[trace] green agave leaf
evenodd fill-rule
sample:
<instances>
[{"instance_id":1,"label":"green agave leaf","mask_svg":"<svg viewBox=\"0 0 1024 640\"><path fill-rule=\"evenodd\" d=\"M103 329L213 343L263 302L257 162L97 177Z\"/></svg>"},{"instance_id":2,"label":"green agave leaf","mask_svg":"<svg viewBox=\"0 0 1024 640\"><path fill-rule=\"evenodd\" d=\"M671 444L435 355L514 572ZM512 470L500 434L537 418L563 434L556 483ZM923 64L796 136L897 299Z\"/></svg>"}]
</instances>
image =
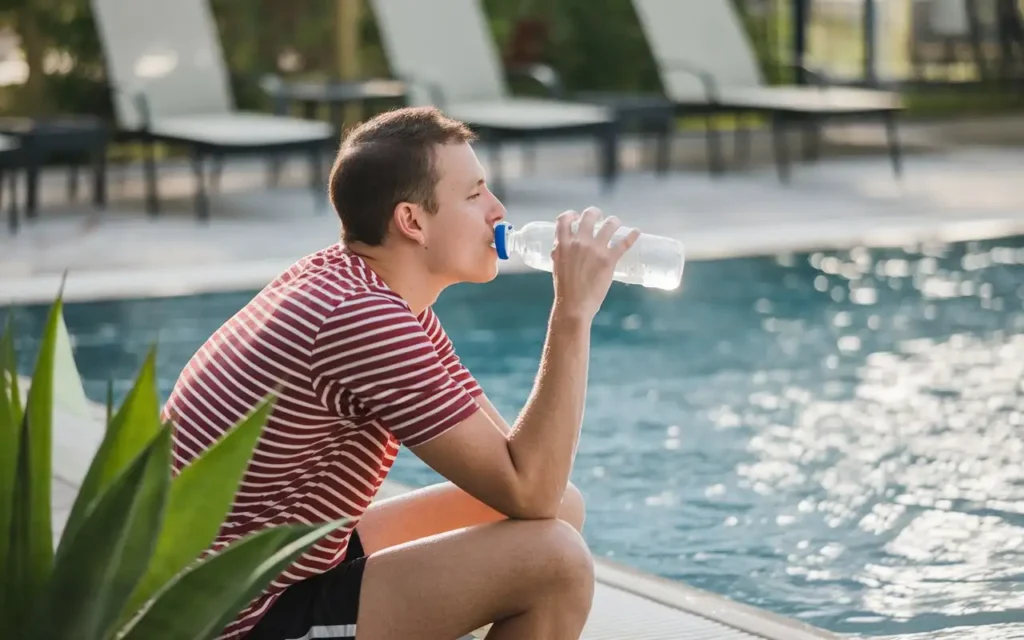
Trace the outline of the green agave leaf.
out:
<instances>
[{"instance_id":1,"label":"green agave leaf","mask_svg":"<svg viewBox=\"0 0 1024 640\"><path fill-rule=\"evenodd\" d=\"M200 456L183 469L172 483L163 527L148 571L133 595L127 611L134 611L153 596L156 591L203 553L214 539L233 500L257 441L270 414L273 402L269 399L262 403L246 418L230 430Z\"/></svg>"},{"instance_id":2,"label":"green agave leaf","mask_svg":"<svg viewBox=\"0 0 1024 640\"><path fill-rule=\"evenodd\" d=\"M18 448L15 456L15 472L10 500L11 504L9 531L9 537L3 541L8 547L5 569L0 578L4 583L4 617L0 620L5 636L18 637L27 621L27 614L33 598L29 590L33 588L31 558L26 551L30 546L31 524L29 517L30 507L28 437L28 415L24 415L16 437Z\"/></svg>"},{"instance_id":3,"label":"green agave leaf","mask_svg":"<svg viewBox=\"0 0 1024 640\"><path fill-rule=\"evenodd\" d=\"M148 565L160 528L170 482L170 431L165 428L105 490L82 521L78 529L62 548L43 599L36 603L32 637L60 640L98 640L109 637L132 591Z\"/></svg>"},{"instance_id":4,"label":"green agave leaf","mask_svg":"<svg viewBox=\"0 0 1024 640\"><path fill-rule=\"evenodd\" d=\"M93 418L90 402L86 395L81 377L75 362L69 332L62 314L58 319L54 360L54 406L62 409L75 416L89 419Z\"/></svg>"},{"instance_id":5,"label":"green agave leaf","mask_svg":"<svg viewBox=\"0 0 1024 640\"><path fill-rule=\"evenodd\" d=\"M63 304L59 296L51 307L44 329L19 433L17 470L11 499L10 546L7 552L8 566L4 573L7 621L17 630L44 587L53 563L53 536L51 514L53 388L56 354Z\"/></svg>"},{"instance_id":6,"label":"green agave leaf","mask_svg":"<svg viewBox=\"0 0 1024 640\"><path fill-rule=\"evenodd\" d=\"M10 373L11 377L9 381L11 392L11 405L13 418L16 424L20 424L23 414L22 398L19 387L17 360L14 345L14 335L13 322L9 316L3 339L0 343L0 361Z\"/></svg>"},{"instance_id":7,"label":"green agave leaf","mask_svg":"<svg viewBox=\"0 0 1024 640\"><path fill-rule=\"evenodd\" d=\"M155 350L151 349L133 387L120 408L109 423L103 440L91 464L70 512L61 543L73 536L94 503L110 483L142 449L150 443L161 428L159 417L159 400L156 387Z\"/></svg>"},{"instance_id":8,"label":"green agave leaf","mask_svg":"<svg viewBox=\"0 0 1024 640\"><path fill-rule=\"evenodd\" d=\"M0 637L10 637L10 633L5 628L5 624L8 619L7 608L9 585L12 574L9 570L10 539L15 481L17 472L21 422L20 409L20 399L12 397L18 393L17 385L17 373L13 359L13 330L9 319L3 336L0 340Z\"/></svg>"},{"instance_id":9,"label":"green agave leaf","mask_svg":"<svg viewBox=\"0 0 1024 640\"><path fill-rule=\"evenodd\" d=\"M308 526L285 526L264 529L238 541L194 566L157 594L151 605L128 629L122 640L202 640L215 638L243 607L255 597L300 555L321 538L343 524L347 519L329 523L315 528Z\"/></svg>"}]
</instances>

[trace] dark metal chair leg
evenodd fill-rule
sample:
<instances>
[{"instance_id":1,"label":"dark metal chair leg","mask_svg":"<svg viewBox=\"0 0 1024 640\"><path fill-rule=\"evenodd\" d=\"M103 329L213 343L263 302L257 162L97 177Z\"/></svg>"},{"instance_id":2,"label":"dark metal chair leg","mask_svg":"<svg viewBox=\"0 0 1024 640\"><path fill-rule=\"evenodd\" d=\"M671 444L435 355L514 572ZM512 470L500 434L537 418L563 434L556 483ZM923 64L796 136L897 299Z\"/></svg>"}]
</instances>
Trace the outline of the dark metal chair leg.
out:
<instances>
[{"instance_id":1,"label":"dark metal chair leg","mask_svg":"<svg viewBox=\"0 0 1024 640\"><path fill-rule=\"evenodd\" d=\"M30 154L26 161L25 169L26 181L26 203L25 213L26 219L36 218L38 209L38 185L40 177L40 170L38 157L34 157Z\"/></svg>"},{"instance_id":2,"label":"dark metal chair leg","mask_svg":"<svg viewBox=\"0 0 1024 640\"><path fill-rule=\"evenodd\" d=\"M130 161L125 157L113 163L115 171L113 173L113 180L115 184L114 188L121 194L123 195L128 176Z\"/></svg>"},{"instance_id":3,"label":"dark metal chair leg","mask_svg":"<svg viewBox=\"0 0 1024 640\"><path fill-rule=\"evenodd\" d=\"M707 150L710 172L713 176L719 176L723 174L725 170L725 165L721 145L720 133L715 126L713 114L709 113L705 115L706 129L706 140Z\"/></svg>"},{"instance_id":4,"label":"dark metal chair leg","mask_svg":"<svg viewBox=\"0 0 1024 640\"><path fill-rule=\"evenodd\" d=\"M13 234L17 232L17 222L16 213L13 209L9 211L8 218L8 226L11 233ZM0 207L2 207L3 201L3 183L5 175L4 168L1 164L0 167Z\"/></svg>"},{"instance_id":5,"label":"dark metal chair leg","mask_svg":"<svg viewBox=\"0 0 1024 640\"><path fill-rule=\"evenodd\" d=\"M751 154L751 134L750 129L744 122L738 122L734 137L734 151L735 161L738 166L744 166L749 165Z\"/></svg>"},{"instance_id":6,"label":"dark metal chair leg","mask_svg":"<svg viewBox=\"0 0 1024 640\"><path fill-rule=\"evenodd\" d=\"M18 205L17 200L17 191L18 173L17 169L12 169L7 175L9 182L9 191L10 189L8 209L9 224L12 234L17 232L20 226ZM0 172L0 186L3 182L3 174ZM2 197L0 197L0 203L2 203Z\"/></svg>"},{"instance_id":7,"label":"dark metal chair leg","mask_svg":"<svg viewBox=\"0 0 1024 640\"><path fill-rule=\"evenodd\" d=\"M506 188L502 168L502 161L500 140L493 138L488 142L491 160L491 190L497 198L502 199L506 196Z\"/></svg>"},{"instance_id":8,"label":"dark metal chair leg","mask_svg":"<svg viewBox=\"0 0 1024 640\"><path fill-rule=\"evenodd\" d=\"M144 148L144 167L147 210L150 214L155 216L158 212L159 208L158 195L158 186L155 151L155 144L153 140L146 140L143 142Z\"/></svg>"},{"instance_id":9,"label":"dark metal chair leg","mask_svg":"<svg viewBox=\"0 0 1024 640\"><path fill-rule=\"evenodd\" d=\"M326 191L325 181L323 175L322 152L319 147L314 147L310 154L310 187L313 193L315 210L318 214L326 210Z\"/></svg>"},{"instance_id":10,"label":"dark metal chair leg","mask_svg":"<svg viewBox=\"0 0 1024 640\"><path fill-rule=\"evenodd\" d=\"M77 199L79 183L79 167L77 163L72 163L68 169L68 185L67 183L68 198L69 202L75 202Z\"/></svg>"},{"instance_id":11,"label":"dark metal chair leg","mask_svg":"<svg viewBox=\"0 0 1024 640\"><path fill-rule=\"evenodd\" d=\"M659 125L656 135L656 170L657 174L663 176L668 174L671 163L671 148L674 129L674 117L668 116Z\"/></svg>"},{"instance_id":12,"label":"dark metal chair leg","mask_svg":"<svg viewBox=\"0 0 1024 640\"><path fill-rule=\"evenodd\" d=\"M603 185L605 192L610 191L617 179L619 170L619 127L617 123L613 124L603 128L599 137L601 148L601 153L602 163L601 172L603 180Z\"/></svg>"},{"instance_id":13,"label":"dark metal chair leg","mask_svg":"<svg viewBox=\"0 0 1024 640\"><path fill-rule=\"evenodd\" d=\"M209 201L205 184L204 157L201 151L195 149L192 156L192 165L195 178L195 199L196 213L198 218L203 221L208 221L210 217L209 208Z\"/></svg>"},{"instance_id":14,"label":"dark metal chair leg","mask_svg":"<svg viewBox=\"0 0 1024 640\"><path fill-rule=\"evenodd\" d=\"M106 147L104 146L95 153L93 161L94 176L93 193L94 206L98 209L102 209L106 208L107 202L107 173L108 167L107 160Z\"/></svg>"},{"instance_id":15,"label":"dark metal chair leg","mask_svg":"<svg viewBox=\"0 0 1024 640\"><path fill-rule=\"evenodd\" d=\"M780 115L774 115L772 123L772 130L775 159L780 182L787 183L790 181L790 163L788 145L788 141L786 137L786 119Z\"/></svg>"},{"instance_id":16,"label":"dark metal chair leg","mask_svg":"<svg viewBox=\"0 0 1024 640\"><path fill-rule=\"evenodd\" d=\"M885 113L884 118L889 149L894 175L898 178L902 178L903 171L902 162L902 152L901 143L898 135L897 114L893 111Z\"/></svg>"}]
</instances>

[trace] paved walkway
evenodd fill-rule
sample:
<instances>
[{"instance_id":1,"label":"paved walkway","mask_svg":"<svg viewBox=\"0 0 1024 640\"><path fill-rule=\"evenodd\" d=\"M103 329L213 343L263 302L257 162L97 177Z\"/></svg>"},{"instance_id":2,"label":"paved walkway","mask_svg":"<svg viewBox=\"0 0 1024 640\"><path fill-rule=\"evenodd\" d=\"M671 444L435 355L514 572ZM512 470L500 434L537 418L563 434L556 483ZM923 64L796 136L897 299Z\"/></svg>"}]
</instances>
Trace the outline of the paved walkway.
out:
<instances>
[{"instance_id":1,"label":"paved walkway","mask_svg":"<svg viewBox=\"0 0 1024 640\"><path fill-rule=\"evenodd\" d=\"M645 231L674 236L685 242L690 260L742 254L903 242L918 237L960 238L1024 232L1024 150L1009 148L962 148L946 152L909 156L903 180L895 180L885 157L845 157L797 167L790 185L780 185L770 165L713 179L705 172L680 170L662 178L645 171L627 171L613 191L604 193L597 179L573 169L542 168L536 176L512 178L505 201L510 221L520 224L533 219L551 219L564 209L596 205ZM227 164L221 192L213 197L213 220L199 223L191 213L191 179L182 166L163 169L161 186L164 212L154 219L144 214L140 181L130 174L123 187L112 185L110 209L98 214L82 204L68 205L63 196L63 175L50 176L42 215L15 235L0 234L0 304L52 298L63 270L70 270L67 292L69 299L141 295L167 295L209 290L259 287L295 259L337 240L340 228L329 208L318 213L298 164L281 188L267 189L262 164ZM568 161L590 158L586 147L562 154ZM515 170L515 153L508 163Z\"/></svg>"}]
</instances>

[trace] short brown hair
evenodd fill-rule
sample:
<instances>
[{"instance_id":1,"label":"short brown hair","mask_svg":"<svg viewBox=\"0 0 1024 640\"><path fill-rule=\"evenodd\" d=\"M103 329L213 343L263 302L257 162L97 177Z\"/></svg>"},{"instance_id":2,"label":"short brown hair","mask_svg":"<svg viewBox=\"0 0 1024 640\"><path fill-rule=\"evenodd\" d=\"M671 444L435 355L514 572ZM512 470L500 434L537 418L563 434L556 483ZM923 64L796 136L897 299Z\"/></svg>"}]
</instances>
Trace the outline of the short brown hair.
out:
<instances>
[{"instance_id":1,"label":"short brown hair","mask_svg":"<svg viewBox=\"0 0 1024 640\"><path fill-rule=\"evenodd\" d=\"M377 116L352 130L342 144L331 171L329 182L330 200L341 221L344 243L358 242L378 246L384 241L393 211L400 202L418 203L431 213L437 212L435 187L440 177L434 165L434 146L475 141L475 135L466 125L443 115L438 109L431 107L410 107L389 111Z\"/></svg>"}]
</instances>

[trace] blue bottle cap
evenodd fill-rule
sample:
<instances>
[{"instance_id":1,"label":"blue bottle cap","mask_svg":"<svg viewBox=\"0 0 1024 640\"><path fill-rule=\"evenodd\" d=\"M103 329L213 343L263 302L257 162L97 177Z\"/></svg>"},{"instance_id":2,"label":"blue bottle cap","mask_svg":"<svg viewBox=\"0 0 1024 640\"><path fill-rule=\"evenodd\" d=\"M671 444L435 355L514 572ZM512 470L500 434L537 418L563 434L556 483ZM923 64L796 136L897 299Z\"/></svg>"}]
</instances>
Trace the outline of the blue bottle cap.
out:
<instances>
[{"instance_id":1,"label":"blue bottle cap","mask_svg":"<svg viewBox=\"0 0 1024 640\"><path fill-rule=\"evenodd\" d=\"M512 224L505 222L499 222L494 227L494 244L496 252L499 258L503 260L509 259L507 248L507 235L515 229Z\"/></svg>"}]
</instances>

